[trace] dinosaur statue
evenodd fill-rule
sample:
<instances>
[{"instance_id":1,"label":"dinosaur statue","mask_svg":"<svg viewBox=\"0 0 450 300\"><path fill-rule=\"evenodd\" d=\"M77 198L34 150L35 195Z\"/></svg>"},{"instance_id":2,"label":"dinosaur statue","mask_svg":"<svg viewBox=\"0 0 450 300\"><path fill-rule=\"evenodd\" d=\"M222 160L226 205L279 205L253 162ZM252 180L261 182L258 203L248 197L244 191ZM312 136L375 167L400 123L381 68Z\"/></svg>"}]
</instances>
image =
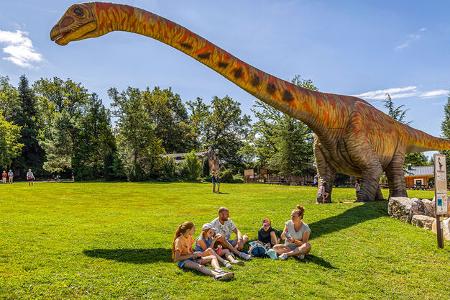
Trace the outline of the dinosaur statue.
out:
<instances>
[{"instance_id":1,"label":"dinosaur statue","mask_svg":"<svg viewBox=\"0 0 450 300\"><path fill-rule=\"evenodd\" d=\"M313 91L296 86L262 71L246 63L189 30L169 20L141 9L125 5L94 2L72 5L50 32L50 38L60 45L66 45L73 41L99 37L113 31L125 31L140 34L158 40L183 52L217 72L257 98L279 110L305 123L315 134L314 150L320 185L324 186L328 196L325 202L331 202L332 187L336 172L347 174L361 178L361 186L357 201L370 201L383 198L378 182L384 170L388 179L390 196L407 196L403 171L405 153L450 149L450 141L437 138L398 122L360 98Z\"/></svg>"}]
</instances>

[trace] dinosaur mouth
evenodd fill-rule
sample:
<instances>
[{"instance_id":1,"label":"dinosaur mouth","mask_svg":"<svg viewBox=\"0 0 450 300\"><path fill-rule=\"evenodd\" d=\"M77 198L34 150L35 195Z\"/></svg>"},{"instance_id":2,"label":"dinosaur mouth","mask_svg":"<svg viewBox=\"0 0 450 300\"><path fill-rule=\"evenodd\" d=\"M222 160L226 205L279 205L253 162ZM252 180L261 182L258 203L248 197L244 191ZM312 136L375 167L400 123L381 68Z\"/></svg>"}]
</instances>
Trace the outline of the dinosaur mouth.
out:
<instances>
[{"instance_id":1,"label":"dinosaur mouth","mask_svg":"<svg viewBox=\"0 0 450 300\"><path fill-rule=\"evenodd\" d=\"M65 29L61 29L59 25L54 26L50 33L50 39L59 45L63 46L68 44L73 41L81 40L90 37L97 27L95 22L91 22L75 28Z\"/></svg>"}]
</instances>

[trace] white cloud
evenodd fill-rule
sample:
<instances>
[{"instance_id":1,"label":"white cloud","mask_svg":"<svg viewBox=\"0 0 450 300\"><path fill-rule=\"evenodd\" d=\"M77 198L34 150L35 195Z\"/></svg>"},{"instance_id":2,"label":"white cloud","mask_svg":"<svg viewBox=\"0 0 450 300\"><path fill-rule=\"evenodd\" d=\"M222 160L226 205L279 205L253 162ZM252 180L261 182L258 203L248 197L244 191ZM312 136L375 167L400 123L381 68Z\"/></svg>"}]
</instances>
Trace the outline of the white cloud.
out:
<instances>
[{"instance_id":1,"label":"white cloud","mask_svg":"<svg viewBox=\"0 0 450 300\"><path fill-rule=\"evenodd\" d=\"M417 41L421 38L423 34L427 29L424 27L422 27L414 33L413 34L409 34L405 40L400 44L395 47L395 50L401 50L410 46L413 42Z\"/></svg>"},{"instance_id":2,"label":"white cloud","mask_svg":"<svg viewBox=\"0 0 450 300\"><path fill-rule=\"evenodd\" d=\"M7 56L3 58L21 67L32 67L34 63L38 63L43 60L43 56L34 49L31 39L28 37L28 33L18 30L16 32L6 31L0 30L0 44L5 44L3 51Z\"/></svg>"},{"instance_id":3,"label":"white cloud","mask_svg":"<svg viewBox=\"0 0 450 300\"><path fill-rule=\"evenodd\" d=\"M429 98L442 96L449 95L450 91L448 90L440 89L436 89L438 90L433 90L421 93L419 97L424 98Z\"/></svg>"},{"instance_id":4,"label":"white cloud","mask_svg":"<svg viewBox=\"0 0 450 300\"><path fill-rule=\"evenodd\" d=\"M418 90L416 86L408 86L404 87L401 87L384 89L365 92L357 95L353 95L353 96L361 98L368 100L385 100L388 93L392 99L396 99L416 97L425 99L426 98L431 98L449 95L450 91L443 89L439 89L427 91L422 92Z\"/></svg>"},{"instance_id":5,"label":"white cloud","mask_svg":"<svg viewBox=\"0 0 450 300\"><path fill-rule=\"evenodd\" d=\"M369 100L385 100L388 93L390 95L392 99L405 98L412 97L417 95L417 87L415 86L408 86L406 87L389 88L387 89L377 90L365 92L354 96L357 97Z\"/></svg>"}]
</instances>

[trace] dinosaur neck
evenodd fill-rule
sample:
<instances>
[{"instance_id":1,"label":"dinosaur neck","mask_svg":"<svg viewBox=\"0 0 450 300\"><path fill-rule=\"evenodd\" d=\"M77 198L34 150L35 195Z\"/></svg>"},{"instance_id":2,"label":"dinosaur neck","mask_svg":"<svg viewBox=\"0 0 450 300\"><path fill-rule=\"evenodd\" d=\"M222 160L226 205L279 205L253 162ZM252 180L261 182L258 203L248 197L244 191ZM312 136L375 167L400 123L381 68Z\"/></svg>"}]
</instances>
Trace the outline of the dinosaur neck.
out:
<instances>
[{"instance_id":1,"label":"dinosaur neck","mask_svg":"<svg viewBox=\"0 0 450 300\"><path fill-rule=\"evenodd\" d=\"M317 105L318 100L320 106L328 100L326 95L299 87L264 72L246 63L189 30L173 22L152 13L130 6L107 3L96 3L96 8L98 20L98 32L102 35L112 31L124 31L136 33L156 39L181 51L209 67L257 98L283 112L306 123L314 131L321 131L320 129L328 126L322 122L323 111Z\"/></svg>"}]
</instances>

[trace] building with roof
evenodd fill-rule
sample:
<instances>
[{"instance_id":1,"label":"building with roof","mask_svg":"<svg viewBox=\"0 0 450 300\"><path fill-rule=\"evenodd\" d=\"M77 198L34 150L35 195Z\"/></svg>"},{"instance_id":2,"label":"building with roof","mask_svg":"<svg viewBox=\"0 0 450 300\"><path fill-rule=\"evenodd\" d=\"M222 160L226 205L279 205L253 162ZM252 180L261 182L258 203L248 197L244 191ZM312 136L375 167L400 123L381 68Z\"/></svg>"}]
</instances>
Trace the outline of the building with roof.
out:
<instances>
[{"instance_id":1,"label":"building with roof","mask_svg":"<svg viewBox=\"0 0 450 300\"><path fill-rule=\"evenodd\" d=\"M405 170L405 177L406 187L411 189L412 188L420 189L425 188L431 188L434 184L434 166L408 166L407 170Z\"/></svg>"}]
</instances>

